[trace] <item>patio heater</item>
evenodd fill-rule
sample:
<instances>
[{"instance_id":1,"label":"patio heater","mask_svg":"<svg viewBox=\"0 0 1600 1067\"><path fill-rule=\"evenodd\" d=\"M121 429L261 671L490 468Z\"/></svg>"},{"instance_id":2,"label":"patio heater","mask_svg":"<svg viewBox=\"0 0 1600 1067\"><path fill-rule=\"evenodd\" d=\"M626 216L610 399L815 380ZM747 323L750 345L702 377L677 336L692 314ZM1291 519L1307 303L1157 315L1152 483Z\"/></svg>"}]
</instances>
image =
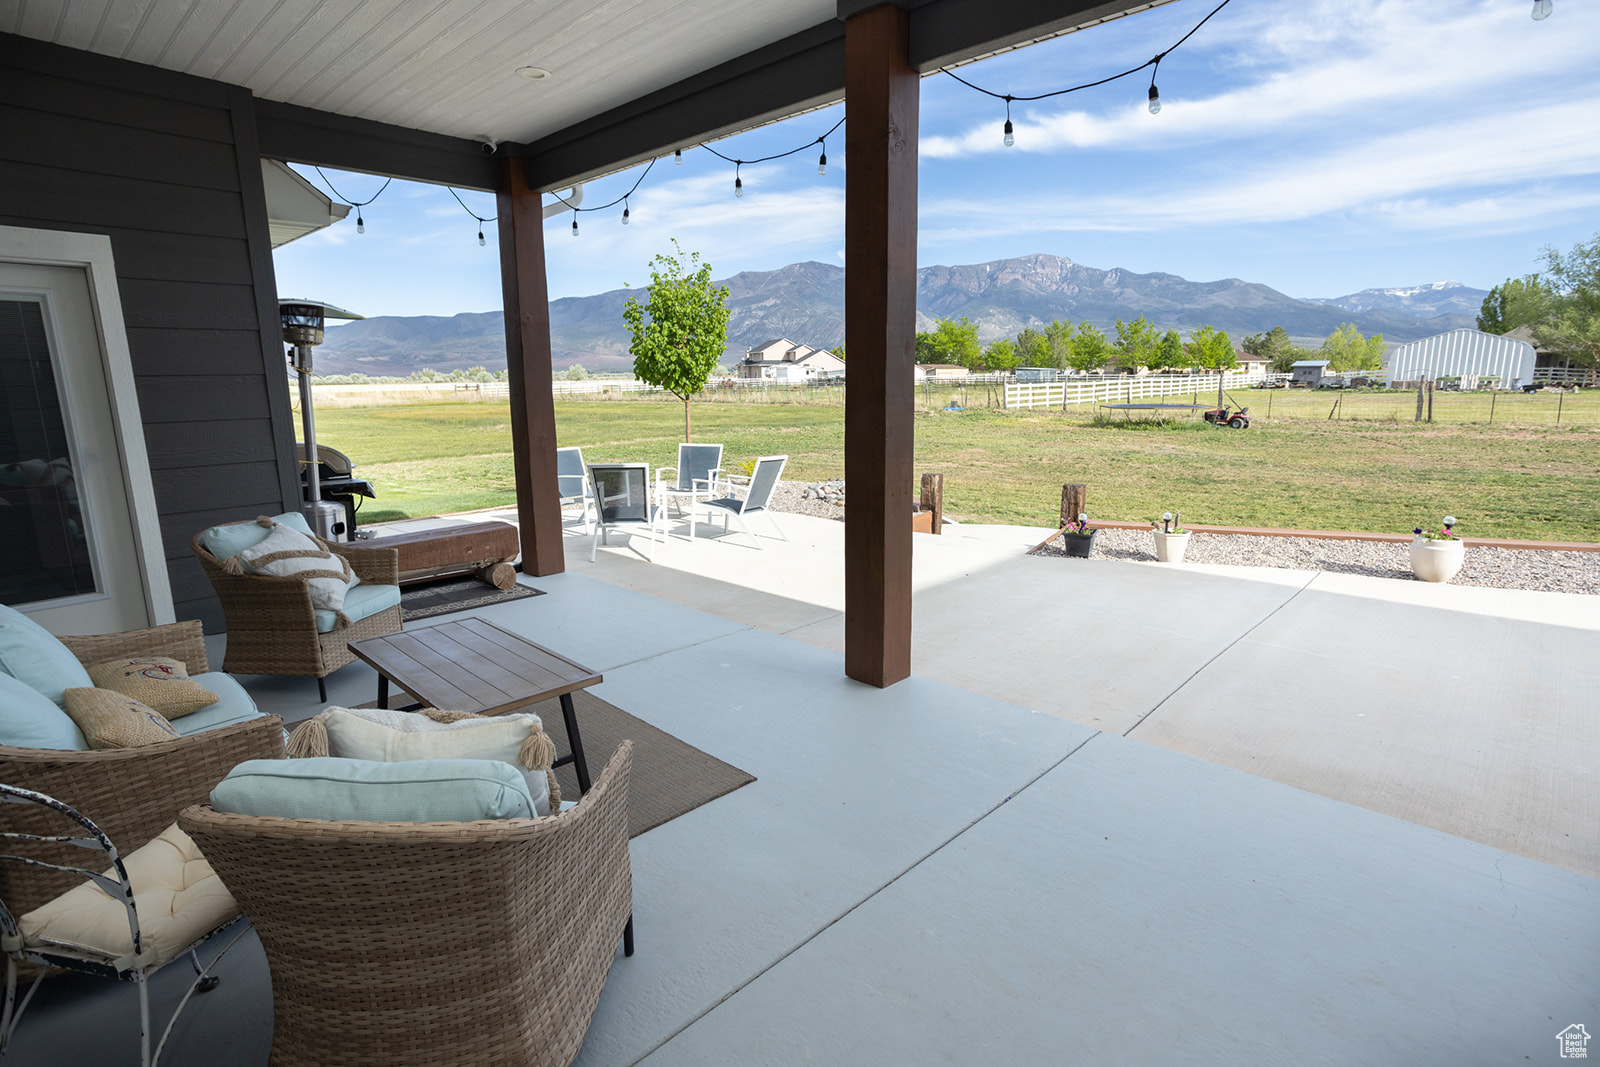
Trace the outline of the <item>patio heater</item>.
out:
<instances>
[{"instance_id":1,"label":"patio heater","mask_svg":"<svg viewBox=\"0 0 1600 1067\"><path fill-rule=\"evenodd\" d=\"M311 384L313 365L312 349L323 342L325 318L360 320L365 317L323 302L300 299L279 299L282 340L290 346L289 362L299 376L303 440L305 452L307 494L302 510L312 530L326 541L348 541L351 533L344 522L345 510L338 502L322 501Z\"/></svg>"}]
</instances>

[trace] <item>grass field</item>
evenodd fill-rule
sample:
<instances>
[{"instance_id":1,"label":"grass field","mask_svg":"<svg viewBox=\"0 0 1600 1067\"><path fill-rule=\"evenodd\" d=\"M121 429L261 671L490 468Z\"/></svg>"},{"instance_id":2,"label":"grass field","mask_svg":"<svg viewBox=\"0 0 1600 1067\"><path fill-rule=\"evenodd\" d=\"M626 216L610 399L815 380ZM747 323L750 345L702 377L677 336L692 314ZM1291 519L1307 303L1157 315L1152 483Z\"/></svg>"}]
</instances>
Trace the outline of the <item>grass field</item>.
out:
<instances>
[{"instance_id":1,"label":"grass field","mask_svg":"<svg viewBox=\"0 0 1600 1067\"><path fill-rule=\"evenodd\" d=\"M943 471L947 512L959 521L1054 525L1062 482L1086 482L1091 516L1138 521L1172 509L1201 524L1403 532L1452 512L1467 535L1600 542L1600 390L1563 396L1498 394L1491 426L1488 394L1437 394L1434 423L1413 423L1414 394L1344 393L1336 420L1328 418L1339 393L1278 390L1234 394L1252 408L1253 426L1244 432L1219 429L1181 417L1162 426L1147 420L1099 419L1087 405L1060 411L939 410L951 397L934 391L916 419L916 472ZM319 440L350 454L380 495L362 511L363 522L513 504L509 414L495 403L429 403L318 410ZM695 440L723 442L728 467L766 453L790 455L786 478L809 481L843 476L843 410L831 394L826 402L696 403L693 415ZM682 436L682 407L673 400L639 398L622 401L564 400L555 404L559 443L583 446L586 459L671 464ZM982 405L984 390L974 389L965 400Z\"/></svg>"}]
</instances>

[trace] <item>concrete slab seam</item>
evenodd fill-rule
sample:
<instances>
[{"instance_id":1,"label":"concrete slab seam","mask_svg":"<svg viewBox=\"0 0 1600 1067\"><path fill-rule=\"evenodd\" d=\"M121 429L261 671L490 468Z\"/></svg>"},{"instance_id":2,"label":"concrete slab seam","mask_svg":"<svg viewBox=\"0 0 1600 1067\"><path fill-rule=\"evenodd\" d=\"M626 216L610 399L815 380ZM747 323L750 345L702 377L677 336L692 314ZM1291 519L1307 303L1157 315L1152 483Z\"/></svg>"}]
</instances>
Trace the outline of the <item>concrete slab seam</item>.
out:
<instances>
[{"instance_id":1,"label":"concrete slab seam","mask_svg":"<svg viewBox=\"0 0 1600 1067\"><path fill-rule=\"evenodd\" d=\"M842 912L822 925L748 978L723 994L717 1001L685 1022L630 1062L629 1067L636 1067L722 1005L809 944L828 930L942 851L1079 752L1103 732L1097 730L991 807L980 814L949 837Z\"/></svg>"},{"instance_id":2,"label":"concrete slab seam","mask_svg":"<svg viewBox=\"0 0 1600 1067\"><path fill-rule=\"evenodd\" d=\"M1186 687L1191 682L1220 658L1296 600L1316 579L1322 572L1318 571L1311 574L1303 585L1298 588L1293 595L1284 601L1198 667L1193 672L1146 712L1121 735L1127 738L1152 715Z\"/></svg>"},{"instance_id":3,"label":"concrete slab seam","mask_svg":"<svg viewBox=\"0 0 1600 1067\"><path fill-rule=\"evenodd\" d=\"M743 624L738 624L740 629L721 634L714 635L698 641L668 649L630 661L617 664L607 669L613 671L618 670L665 656L674 654L725 639L739 633L753 630L756 628Z\"/></svg>"}]
</instances>

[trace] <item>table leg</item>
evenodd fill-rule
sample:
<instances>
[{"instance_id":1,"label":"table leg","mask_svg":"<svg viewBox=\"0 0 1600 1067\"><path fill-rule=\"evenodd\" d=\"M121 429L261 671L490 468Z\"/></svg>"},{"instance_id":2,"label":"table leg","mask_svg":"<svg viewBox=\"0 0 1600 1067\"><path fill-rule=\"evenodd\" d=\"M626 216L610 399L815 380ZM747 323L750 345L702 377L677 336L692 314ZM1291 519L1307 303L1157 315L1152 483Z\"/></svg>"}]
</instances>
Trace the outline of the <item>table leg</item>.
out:
<instances>
[{"instance_id":1,"label":"table leg","mask_svg":"<svg viewBox=\"0 0 1600 1067\"><path fill-rule=\"evenodd\" d=\"M378 676L378 684L377 707L380 709L387 709L389 697L389 681L388 677L380 672Z\"/></svg>"},{"instance_id":2,"label":"table leg","mask_svg":"<svg viewBox=\"0 0 1600 1067\"><path fill-rule=\"evenodd\" d=\"M570 746L572 760L581 793L587 793L591 784L571 693L564 693L559 697L563 714L564 722Z\"/></svg>"}]
</instances>

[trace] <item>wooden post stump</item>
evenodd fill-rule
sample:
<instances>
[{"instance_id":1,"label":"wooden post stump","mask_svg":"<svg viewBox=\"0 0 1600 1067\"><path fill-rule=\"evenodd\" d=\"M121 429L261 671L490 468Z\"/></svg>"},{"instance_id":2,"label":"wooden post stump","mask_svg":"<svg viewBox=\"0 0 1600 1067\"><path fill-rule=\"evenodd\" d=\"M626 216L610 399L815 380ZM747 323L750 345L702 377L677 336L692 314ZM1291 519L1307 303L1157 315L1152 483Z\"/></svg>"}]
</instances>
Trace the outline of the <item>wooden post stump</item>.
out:
<instances>
[{"instance_id":1,"label":"wooden post stump","mask_svg":"<svg viewBox=\"0 0 1600 1067\"><path fill-rule=\"evenodd\" d=\"M942 531L942 473L926 473L921 476L920 497L920 511L929 514L930 529L926 531L939 535Z\"/></svg>"},{"instance_id":2,"label":"wooden post stump","mask_svg":"<svg viewBox=\"0 0 1600 1067\"><path fill-rule=\"evenodd\" d=\"M1086 513L1086 498L1087 488L1086 484L1067 483L1062 486L1060 521L1059 525L1064 527L1067 523L1076 519L1078 515Z\"/></svg>"}]
</instances>

